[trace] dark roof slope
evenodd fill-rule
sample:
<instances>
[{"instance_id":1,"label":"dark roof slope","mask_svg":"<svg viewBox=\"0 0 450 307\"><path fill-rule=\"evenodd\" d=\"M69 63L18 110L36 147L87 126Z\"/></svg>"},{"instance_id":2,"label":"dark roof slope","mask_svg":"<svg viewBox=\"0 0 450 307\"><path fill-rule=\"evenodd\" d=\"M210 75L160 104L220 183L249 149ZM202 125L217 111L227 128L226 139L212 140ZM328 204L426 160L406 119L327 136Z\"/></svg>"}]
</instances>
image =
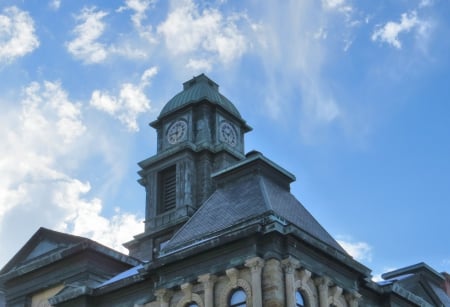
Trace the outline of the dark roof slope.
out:
<instances>
[{"instance_id":1,"label":"dark roof slope","mask_svg":"<svg viewBox=\"0 0 450 307\"><path fill-rule=\"evenodd\" d=\"M288 183L293 180L288 173L258 153L243 161L236 167L220 173L219 187L191 218L174 236L164 248L162 252L173 250L209 238L252 219L272 213L303 230L312 236L337 250L346 254L342 248L289 191Z\"/></svg>"}]
</instances>

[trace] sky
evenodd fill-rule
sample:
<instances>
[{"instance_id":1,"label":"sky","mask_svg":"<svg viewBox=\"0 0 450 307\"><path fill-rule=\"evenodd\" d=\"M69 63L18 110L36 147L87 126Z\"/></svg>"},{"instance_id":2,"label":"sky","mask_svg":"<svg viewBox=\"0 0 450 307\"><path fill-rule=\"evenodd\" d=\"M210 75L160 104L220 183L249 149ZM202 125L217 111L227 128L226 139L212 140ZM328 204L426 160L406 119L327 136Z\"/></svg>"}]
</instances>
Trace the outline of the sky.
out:
<instances>
[{"instance_id":1,"label":"sky","mask_svg":"<svg viewBox=\"0 0 450 307\"><path fill-rule=\"evenodd\" d=\"M256 150L297 176L290 190L353 257L371 269L376 280L381 273L423 261L437 270L450 272L450 19L450 2L446 0L303 0L293 1L219 0L215 1L173 0L79 0L0 0L0 268L4 265L41 226L90 238L124 252L122 245L144 230L145 191L137 182L138 162L156 154L156 134L147 124L156 119L163 106L182 89L182 83L203 72L220 85L220 92L230 99L253 130L246 135L246 151Z\"/></svg>"}]
</instances>

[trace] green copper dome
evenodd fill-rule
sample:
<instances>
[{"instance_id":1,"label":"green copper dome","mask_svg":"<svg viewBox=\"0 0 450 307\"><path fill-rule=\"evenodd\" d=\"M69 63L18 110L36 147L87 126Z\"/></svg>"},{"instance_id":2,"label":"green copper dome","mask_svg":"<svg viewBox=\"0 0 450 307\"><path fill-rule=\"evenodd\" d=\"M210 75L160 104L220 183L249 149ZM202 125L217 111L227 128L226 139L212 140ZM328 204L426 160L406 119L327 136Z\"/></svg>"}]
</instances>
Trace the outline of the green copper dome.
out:
<instances>
[{"instance_id":1,"label":"green copper dome","mask_svg":"<svg viewBox=\"0 0 450 307\"><path fill-rule=\"evenodd\" d=\"M159 116L160 118L172 112L182 108L190 104L194 104L201 101L206 100L212 103L220 106L227 111L239 118L241 118L240 114L231 101L221 94L218 91L219 86L205 75L201 74L184 83L183 84L183 91L174 96L163 108Z\"/></svg>"}]
</instances>

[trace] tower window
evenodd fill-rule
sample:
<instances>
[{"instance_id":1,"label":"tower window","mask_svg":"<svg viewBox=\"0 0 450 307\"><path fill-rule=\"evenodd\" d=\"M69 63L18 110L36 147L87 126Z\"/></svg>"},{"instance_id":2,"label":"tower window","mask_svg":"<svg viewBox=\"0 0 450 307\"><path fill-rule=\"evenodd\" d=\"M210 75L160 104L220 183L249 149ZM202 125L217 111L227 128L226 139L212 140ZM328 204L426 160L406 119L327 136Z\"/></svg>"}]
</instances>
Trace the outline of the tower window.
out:
<instances>
[{"instance_id":1,"label":"tower window","mask_svg":"<svg viewBox=\"0 0 450 307\"><path fill-rule=\"evenodd\" d=\"M174 209L176 206L176 166L172 166L160 173L160 190L159 188L160 194L160 213L162 213Z\"/></svg>"},{"instance_id":2,"label":"tower window","mask_svg":"<svg viewBox=\"0 0 450 307\"><path fill-rule=\"evenodd\" d=\"M242 288L237 288L231 293L229 301L229 306L232 307L243 307L247 306L246 303L247 296L245 292Z\"/></svg>"},{"instance_id":3,"label":"tower window","mask_svg":"<svg viewBox=\"0 0 450 307\"><path fill-rule=\"evenodd\" d=\"M301 307L305 306L304 300L303 296L299 290L297 290L295 294L296 300L296 305L297 307Z\"/></svg>"}]
</instances>

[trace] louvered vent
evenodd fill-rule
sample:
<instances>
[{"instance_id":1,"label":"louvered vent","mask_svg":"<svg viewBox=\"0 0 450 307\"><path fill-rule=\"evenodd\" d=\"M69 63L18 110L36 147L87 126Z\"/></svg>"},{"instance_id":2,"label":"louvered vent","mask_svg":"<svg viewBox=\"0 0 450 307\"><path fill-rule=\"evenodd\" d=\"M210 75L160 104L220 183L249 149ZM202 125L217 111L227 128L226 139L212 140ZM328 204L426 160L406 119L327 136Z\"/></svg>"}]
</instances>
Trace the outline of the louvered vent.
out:
<instances>
[{"instance_id":1,"label":"louvered vent","mask_svg":"<svg viewBox=\"0 0 450 307\"><path fill-rule=\"evenodd\" d=\"M174 166L164 171L161 175L161 206L162 212L165 212L175 208L176 206L176 167Z\"/></svg>"}]
</instances>

